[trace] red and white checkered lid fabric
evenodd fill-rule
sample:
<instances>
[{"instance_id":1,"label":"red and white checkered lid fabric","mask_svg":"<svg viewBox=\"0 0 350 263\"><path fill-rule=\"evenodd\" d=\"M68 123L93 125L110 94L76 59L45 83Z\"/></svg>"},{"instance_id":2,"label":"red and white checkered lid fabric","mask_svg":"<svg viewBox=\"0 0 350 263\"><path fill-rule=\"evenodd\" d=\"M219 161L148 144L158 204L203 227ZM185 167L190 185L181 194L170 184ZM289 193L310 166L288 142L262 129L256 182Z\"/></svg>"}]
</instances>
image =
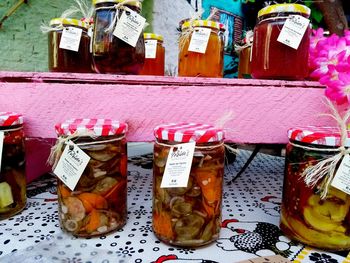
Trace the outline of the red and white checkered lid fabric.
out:
<instances>
[{"instance_id":1,"label":"red and white checkered lid fabric","mask_svg":"<svg viewBox=\"0 0 350 263\"><path fill-rule=\"evenodd\" d=\"M203 143L212 142L219 142L223 141L224 137L224 131L211 125L191 123L171 123L169 124L165 124L157 126L154 130L154 134L157 139L178 142L184 143L189 142Z\"/></svg>"},{"instance_id":2,"label":"red and white checkered lid fabric","mask_svg":"<svg viewBox=\"0 0 350 263\"><path fill-rule=\"evenodd\" d=\"M0 126L3 127L18 125L23 124L23 118L22 114L20 114L13 112L0 112Z\"/></svg>"},{"instance_id":3,"label":"red and white checkered lid fabric","mask_svg":"<svg viewBox=\"0 0 350 263\"><path fill-rule=\"evenodd\" d=\"M55 126L56 133L60 136L62 135L85 134L93 132L94 135L101 136L118 135L127 133L128 124L117 121L109 119L71 119L61 123L57 123Z\"/></svg>"},{"instance_id":4,"label":"red and white checkered lid fabric","mask_svg":"<svg viewBox=\"0 0 350 263\"><path fill-rule=\"evenodd\" d=\"M317 145L332 146L340 146L341 142L340 141L340 130L336 127L322 127L309 126L305 127L292 128L288 130L288 138L291 140L311 144ZM350 131L348 131L348 137L345 144L346 147L350 147Z\"/></svg>"}]
</instances>

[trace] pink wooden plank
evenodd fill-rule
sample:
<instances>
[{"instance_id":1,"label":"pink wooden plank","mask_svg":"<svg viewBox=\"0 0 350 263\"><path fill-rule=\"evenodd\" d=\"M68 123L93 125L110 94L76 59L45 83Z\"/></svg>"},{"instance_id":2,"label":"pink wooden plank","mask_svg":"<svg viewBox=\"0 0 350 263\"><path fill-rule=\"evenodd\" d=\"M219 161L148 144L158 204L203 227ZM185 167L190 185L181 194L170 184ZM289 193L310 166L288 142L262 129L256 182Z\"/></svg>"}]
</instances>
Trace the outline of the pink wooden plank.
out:
<instances>
[{"instance_id":1,"label":"pink wooden plank","mask_svg":"<svg viewBox=\"0 0 350 263\"><path fill-rule=\"evenodd\" d=\"M153 128L160 123L186 121L215 124L217 120L228 112L233 112L233 119L226 124L227 132L227 140L239 143L263 143L274 144L287 142L286 132L288 128L301 125L331 125L332 121L326 118L322 118L318 115L326 111L322 101L324 90L320 85L314 82L297 82L262 80L241 80L132 76L101 75L93 74L65 74L0 72L0 111L15 111L23 113L26 118L25 130L28 137L37 139L28 143L28 149L29 181L36 177L46 170L45 162L48 156L50 144L44 143L37 138L56 138L54 127L55 123L70 118L92 117L117 119L129 123L128 141L153 141Z\"/></svg>"}]
</instances>

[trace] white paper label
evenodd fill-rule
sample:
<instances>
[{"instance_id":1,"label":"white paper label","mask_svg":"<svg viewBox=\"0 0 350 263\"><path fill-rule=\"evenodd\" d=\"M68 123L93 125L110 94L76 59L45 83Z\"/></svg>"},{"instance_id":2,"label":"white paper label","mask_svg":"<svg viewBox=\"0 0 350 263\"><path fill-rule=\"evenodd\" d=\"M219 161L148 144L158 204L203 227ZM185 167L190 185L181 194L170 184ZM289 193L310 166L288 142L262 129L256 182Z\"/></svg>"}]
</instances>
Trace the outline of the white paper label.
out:
<instances>
[{"instance_id":1,"label":"white paper label","mask_svg":"<svg viewBox=\"0 0 350 263\"><path fill-rule=\"evenodd\" d=\"M93 41L93 30L91 26L88 30L88 36L90 37L89 48L89 52L92 53Z\"/></svg>"},{"instance_id":2,"label":"white paper label","mask_svg":"<svg viewBox=\"0 0 350 263\"><path fill-rule=\"evenodd\" d=\"M170 150L164 172L161 184L161 188L170 188L183 187L187 187L190 172L192 164L193 156L195 148L195 142L189 142L191 143L186 143L175 145Z\"/></svg>"},{"instance_id":3,"label":"white paper label","mask_svg":"<svg viewBox=\"0 0 350 263\"><path fill-rule=\"evenodd\" d=\"M69 141L64 150L60 158L54 171L58 178L73 191L80 178L90 159L90 157L75 144L73 142Z\"/></svg>"},{"instance_id":4,"label":"white paper label","mask_svg":"<svg viewBox=\"0 0 350 263\"><path fill-rule=\"evenodd\" d=\"M0 131L0 172L1 172L2 156L3 147L4 137L4 132Z\"/></svg>"},{"instance_id":5,"label":"white paper label","mask_svg":"<svg viewBox=\"0 0 350 263\"><path fill-rule=\"evenodd\" d=\"M145 40L145 58L149 58L152 59L156 58L157 44L157 40Z\"/></svg>"},{"instance_id":6,"label":"white paper label","mask_svg":"<svg viewBox=\"0 0 350 263\"><path fill-rule=\"evenodd\" d=\"M140 15L129 8L125 7L125 9L120 18L119 18L115 28L113 34L114 35L125 42L134 47L135 47L144 27L146 20L144 17L140 16Z\"/></svg>"},{"instance_id":7,"label":"white paper label","mask_svg":"<svg viewBox=\"0 0 350 263\"><path fill-rule=\"evenodd\" d=\"M350 155L348 154L346 154L343 159L335 175L331 184L334 187L350 195Z\"/></svg>"},{"instance_id":8,"label":"white paper label","mask_svg":"<svg viewBox=\"0 0 350 263\"><path fill-rule=\"evenodd\" d=\"M188 51L200 53L205 54L209 40L211 29L209 28L195 28L194 32L192 34L191 40L189 46Z\"/></svg>"},{"instance_id":9,"label":"white paper label","mask_svg":"<svg viewBox=\"0 0 350 263\"><path fill-rule=\"evenodd\" d=\"M82 34L82 29L74 27L65 27L62 32L61 40L60 43L59 48L69 50L78 52L81 38Z\"/></svg>"},{"instance_id":10,"label":"white paper label","mask_svg":"<svg viewBox=\"0 0 350 263\"><path fill-rule=\"evenodd\" d=\"M301 41L310 22L310 20L304 17L297 15L290 15L284 24L284 25L278 37L277 41L278 41L290 47L297 50Z\"/></svg>"}]
</instances>

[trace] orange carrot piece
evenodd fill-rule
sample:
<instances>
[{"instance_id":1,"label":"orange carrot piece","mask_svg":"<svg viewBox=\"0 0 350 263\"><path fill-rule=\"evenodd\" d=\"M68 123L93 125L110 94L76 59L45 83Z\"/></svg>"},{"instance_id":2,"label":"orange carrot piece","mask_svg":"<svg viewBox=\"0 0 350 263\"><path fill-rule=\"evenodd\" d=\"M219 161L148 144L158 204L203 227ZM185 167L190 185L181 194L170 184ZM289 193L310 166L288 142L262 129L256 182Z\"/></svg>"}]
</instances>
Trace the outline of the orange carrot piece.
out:
<instances>
[{"instance_id":1,"label":"orange carrot piece","mask_svg":"<svg viewBox=\"0 0 350 263\"><path fill-rule=\"evenodd\" d=\"M214 170L204 170L198 169L195 171L197 183L200 187L202 191L202 193L206 200L210 203L221 200L222 190L222 179L218 177L217 176L217 172Z\"/></svg>"},{"instance_id":2,"label":"orange carrot piece","mask_svg":"<svg viewBox=\"0 0 350 263\"><path fill-rule=\"evenodd\" d=\"M85 199L80 198L81 202L82 202L85 209L87 213L90 213L94 208L90 202Z\"/></svg>"},{"instance_id":3,"label":"orange carrot piece","mask_svg":"<svg viewBox=\"0 0 350 263\"><path fill-rule=\"evenodd\" d=\"M171 217L168 213L164 212L159 212L161 213L155 213L153 217L153 227L155 232L162 237L169 239L173 239L174 234L173 231L171 221Z\"/></svg>"},{"instance_id":4,"label":"orange carrot piece","mask_svg":"<svg viewBox=\"0 0 350 263\"><path fill-rule=\"evenodd\" d=\"M112 197L119 197L125 190L126 192L126 180L123 180L119 182L114 186L103 196L107 199L116 199Z\"/></svg>"},{"instance_id":5,"label":"orange carrot piece","mask_svg":"<svg viewBox=\"0 0 350 263\"><path fill-rule=\"evenodd\" d=\"M97 195L99 194L84 192L86 193L82 193L77 196L81 201L82 199L83 204L86 202L90 204L93 208L98 209L104 209L108 208L108 204L106 200L103 196Z\"/></svg>"},{"instance_id":6,"label":"orange carrot piece","mask_svg":"<svg viewBox=\"0 0 350 263\"><path fill-rule=\"evenodd\" d=\"M100 214L97 210L93 209L89 215L89 222L87 223L85 227L86 231L90 233L96 230L100 225Z\"/></svg>"},{"instance_id":7,"label":"orange carrot piece","mask_svg":"<svg viewBox=\"0 0 350 263\"><path fill-rule=\"evenodd\" d=\"M61 198L65 198L71 196L71 191L66 187L62 184L59 184L58 186L58 190L61 197Z\"/></svg>"}]
</instances>

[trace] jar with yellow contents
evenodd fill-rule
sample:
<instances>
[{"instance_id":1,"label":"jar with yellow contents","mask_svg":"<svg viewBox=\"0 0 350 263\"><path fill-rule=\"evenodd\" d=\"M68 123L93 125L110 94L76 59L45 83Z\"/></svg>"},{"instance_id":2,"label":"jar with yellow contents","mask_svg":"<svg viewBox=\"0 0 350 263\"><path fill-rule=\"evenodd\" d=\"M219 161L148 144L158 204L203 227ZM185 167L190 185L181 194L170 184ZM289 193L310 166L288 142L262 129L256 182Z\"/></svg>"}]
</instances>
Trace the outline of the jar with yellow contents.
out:
<instances>
[{"instance_id":1,"label":"jar with yellow contents","mask_svg":"<svg viewBox=\"0 0 350 263\"><path fill-rule=\"evenodd\" d=\"M181 30L182 30L179 41L179 51L178 74L180 76L195 77L223 77L224 44L224 39L223 32L225 31L223 25L217 22L204 20L196 20L192 21L187 21L182 24Z\"/></svg>"},{"instance_id":2,"label":"jar with yellow contents","mask_svg":"<svg viewBox=\"0 0 350 263\"><path fill-rule=\"evenodd\" d=\"M164 75L165 61L165 49L163 45L163 36L157 34L151 33L146 33L144 34L145 44L145 62L143 66L143 68L140 73L140 75L157 75L162 76Z\"/></svg>"}]
</instances>

